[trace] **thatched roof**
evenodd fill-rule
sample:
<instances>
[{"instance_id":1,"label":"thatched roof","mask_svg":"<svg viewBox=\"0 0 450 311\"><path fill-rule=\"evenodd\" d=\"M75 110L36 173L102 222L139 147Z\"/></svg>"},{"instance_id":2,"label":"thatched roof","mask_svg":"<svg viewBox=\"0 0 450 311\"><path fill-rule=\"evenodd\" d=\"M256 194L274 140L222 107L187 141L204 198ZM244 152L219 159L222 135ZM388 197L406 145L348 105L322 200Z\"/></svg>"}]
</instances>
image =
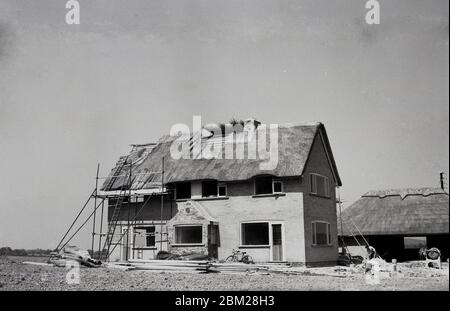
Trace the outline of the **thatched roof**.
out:
<instances>
[{"instance_id":1,"label":"thatched roof","mask_svg":"<svg viewBox=\"0 0 450 311\"><path fill-rule=\"evenodd\" d=\"M357 201L342 211L343 229L345 236L351 236L351 231L356 235L360 235L354 225L365 235L390 235L449 234L449 195L443 190L439 188L420 188L418 189L403 189L376 191L370 191L365 194ZM338 221L338 228L340 233L340 224Z\"/></svg>"},{"instance_id":2,"label":"thatched roof","mask_svg":"<svg viewBox=\"0 0 450 311\"><path fill-rule=\"evenodd\" d=\"M274 170L260 170L260 163L268 161L263 159L248 159L247 153L244 159L206 159L202 158L192 159L172 159L170 152L170 148L175 139L183 137L163 136L156 145L134 145L129 155L121 157L103 185L102 190L116 190L121 188L124 184L128 185L130 178L129 174L130 164L120 169L121 165L124 161L132 162L131 169L131 189L147 189L161 187L161 174L162 160L164 156L164 183L211 179L222 181L232 181L247 180L255 176L263 174L269 174L279 177L301 176L307 162L314 139L319 132L322 134L338 184L341 184L325 129L323 123L315 123L303 125L288 124L278 125L278 164ZM243 148L247 152L248 144L247 140L240 139L238 133L232 143L234 148ZM224 138L220 135L216 137L209 137L202 140L202 145L222 143ZM258 127L256 134L261 135ZM186 139L192 137L187 135ZM129 188L127 185L122 188Z\"/></svg>"}]
</instances>

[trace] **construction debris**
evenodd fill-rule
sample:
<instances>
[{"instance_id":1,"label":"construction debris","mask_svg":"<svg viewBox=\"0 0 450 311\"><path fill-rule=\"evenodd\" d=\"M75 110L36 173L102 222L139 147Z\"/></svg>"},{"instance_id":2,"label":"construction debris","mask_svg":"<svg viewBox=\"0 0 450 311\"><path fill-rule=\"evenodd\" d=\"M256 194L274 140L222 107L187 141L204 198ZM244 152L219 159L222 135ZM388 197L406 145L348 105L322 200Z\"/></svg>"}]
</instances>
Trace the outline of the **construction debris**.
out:
<instances>
[{"instance_id":1,"label":"construction debris","mask_svg":"<svg viewBox=\"0 0 450 311\"><path fill-rule=\"evenodd\" d=\"M84 266L91 267L99 267L103 264L101 261L91 258L88 251L80 248L76 246L70 246L68 245L62 249L58 252L52 254L52 256L49 260L49 264L53 264L56 266L66 266L68 261L75 261Z\"/></svg>"}]
</instances>

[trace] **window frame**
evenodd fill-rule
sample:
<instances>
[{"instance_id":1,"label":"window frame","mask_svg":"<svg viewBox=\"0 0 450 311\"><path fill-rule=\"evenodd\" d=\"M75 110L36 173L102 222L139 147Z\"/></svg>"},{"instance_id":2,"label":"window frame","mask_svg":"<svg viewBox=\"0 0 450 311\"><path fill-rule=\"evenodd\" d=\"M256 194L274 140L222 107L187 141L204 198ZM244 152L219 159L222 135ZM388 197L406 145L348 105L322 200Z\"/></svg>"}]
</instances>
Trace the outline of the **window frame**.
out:
<instances>
[{"instance_id":1,"label":"window frame","mask_svg":"<svg viewBox=\"0 0 450 311\"><path fill-rule=\"evenodd\" d=\"M331 246L333 245L331 239L331 223L326 221L319 220L315 220L311 222L312 238L312 246L316 246L320 247L327 246ZM317 235L316 224L318 223L325 224L326 226L326 233L327 243L325 244L317 244Z\"/></svg>"},{"instance_id":2,"label":"window frame","mask_svg":"<svg viewBox=\"0 0 450 311\"><path fill-rule=\"evenodd\" d=\"M331 185L329 177L316 173L310 173L310 194L321 197L327 198L331 198ZM324 194L322 195L318 193L317 184L317 177L325 178L324 179L324 186L325 186L324 190Z\"/></svg>"},{"instance_id":3,"label":"window frame","mask_svg":"<svg viewBox=\"0 0 450 311\"><path fill-rule=\"evenodd\" d=\"M145 245L147 246L141 247L137 247L133 246L133 249L152 249L156 248L156 225L136 225L138 226L134 226L132 230L133 236L133 244L134 246L136 235L136 229L144 229L146 230L145 237ZM148 245L147 242L147 229L149 228L153 228L154 230L154 244L152 245Z\"/></svg>"},{"instance_id":4,"label":"window frame","mask_svg":"<svg viewBox=\"0 0 450 311\"><path fill-rule=\"evenodd\" d=\"M284 193L284 185L283 181L279 179L273 178L272 181L272 194L279 194ZM275 191L275 183L279 183L281 185L281 189L278 193L278 191Z\"/></svg>"},{"instance_id":5,"label":"window frame","mask_svg":"<svg viewBox=\"0 0 450 311\"><path fill-rule=\"evenodd\" d=\"M266 248L270 247L270 228L271 222L269 221L242 221L244 222L240 222L240 240L239 247L246 248L258 248L258 247L262 248ZM267 224L267 232L268 236L267 238L268 244L245 244L243 239L244 235L244 231L243 229L244 225L249 224L260 224L262 223Z\"/></svg>"},{"instance_id":6,"label":"window frame","mask_svg":"<svg viewBox=\"0 0 450 311\"><path fill-rule=\"evenodd\" d=\"M177 246L186 246L190 245L197 246L201 246L205 244L204 239L203 225L201 224L181 224L179 225L174 225L174 234L173 238L174 242L172 245ZM177 229L183 227L200 227L201 231L201 241L197 243L198 242L190 243L184 243L177 241Z\"/></svg>"},{"instance_id":7,"label":"window frame","mask_svg":"<svg viewBox=\"0 0 450 311\"><path fill-rule=\"evenodd\" d=\"M283 180L280 179L272 176L258 176L254 178L253 186L254 184L253 195L256 196L268 196L275 195L284 194L284 184ZM257 189L256 183L258 178L265 178L263 177L271 178L271 192L269 193L257 193L256 189ZM281 191L279 192L275 192L274 184L276 183L280 183L281 185Z\"/></svg>"},{"instance_id":8,"label":"window frame","mask_svg":"<svg viewBox=\"0 0 450 311\"><path fill-rule=\"evenodd\" d=\"M227 184L223 182L218 182L217 187L217 197L227 197L228 195ZM219 192L220 187L224 187L225 189L225 193L224 195L220 195L220 190Z\"/></svg>"}]
</instances>

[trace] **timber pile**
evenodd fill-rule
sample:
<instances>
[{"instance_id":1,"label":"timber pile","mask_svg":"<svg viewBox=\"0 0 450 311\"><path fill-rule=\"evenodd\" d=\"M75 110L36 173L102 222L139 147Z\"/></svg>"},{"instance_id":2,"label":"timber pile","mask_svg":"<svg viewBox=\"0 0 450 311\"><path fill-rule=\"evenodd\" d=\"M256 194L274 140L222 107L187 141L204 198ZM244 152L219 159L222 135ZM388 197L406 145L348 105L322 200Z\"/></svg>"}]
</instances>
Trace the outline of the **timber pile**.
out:
<instances>
[{"instance_id":1,"label":"timber pile","mask_svg":"<svg viewBox=\"0 0 450 311\"><path fill-rule=\"evenodd\" d=\"M256 273L260 272L265 273L288 273L287 268L289 268L289 264L246 264L237 262L233 263L221 263L202 260L131 260L126 262L120 262L107 264L106 266L110 268L115 268L127 270L142 270L165 271L179 271L203 273Z\"/></svg>"}]
</instances>

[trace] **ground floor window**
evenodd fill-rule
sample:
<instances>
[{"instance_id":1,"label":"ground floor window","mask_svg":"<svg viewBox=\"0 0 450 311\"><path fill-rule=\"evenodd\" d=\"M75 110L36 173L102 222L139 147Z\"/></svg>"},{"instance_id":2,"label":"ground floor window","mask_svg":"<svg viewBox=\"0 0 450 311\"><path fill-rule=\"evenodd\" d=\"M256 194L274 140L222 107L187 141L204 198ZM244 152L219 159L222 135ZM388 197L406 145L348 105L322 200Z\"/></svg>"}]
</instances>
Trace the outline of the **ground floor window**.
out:
<instances>
[{"instance_id":1,"label":"ground floor window","mask_svg":"<svg viewBox=\"0 0 450 311\"><path fill-rule=\"evenodd\" d=\"M178 244L201 244L203 241L202 226L176 226L175 229L175 243Z\"/></svg>"},{"instance_id":2,"label":"ground floor window","mask_svg":"<svg viewBox=\"0 0 450 311\"><path fill-rule=\"evenodd\" d=\"M241 237L242 239L241 244L245 246L248 245L269 245L269 222L253 222L251 223L241 223Z\"/></svg>"},{"instance_id":3,"label":"ground floor window","mask_svg":"<svg viewBox=\"0 0 450 311\"><path fill-rule=\"evenodd\" d=\"M154 247L155 245L155 227L153 226L149 226L147 227L135 227L134 230L134 247L137 248Z\"/></svg>"},{"instance_id":4,"label":"ground floor window","mask_svg":"<svg viewBox=\"0 0 450 311\"><path fill-rule=\"evenodd\" d=\"M404 237L404 248L407 249L415 249L426 248L427 246L427 238L423 236L424 237Z\"/></svg>"},{"instance_id":5,"label":"ground floor window","mask_svg":"<svg viewBox=\"0 0 450 311\"><path fill-rule=\"evenodd\" d=\"M312 235L313 245L331 245L331 237L330 230L331 232L331 227L330 223L318 221L314 221L316 222L312 222Z\"/></svg>"}]
</instances>

